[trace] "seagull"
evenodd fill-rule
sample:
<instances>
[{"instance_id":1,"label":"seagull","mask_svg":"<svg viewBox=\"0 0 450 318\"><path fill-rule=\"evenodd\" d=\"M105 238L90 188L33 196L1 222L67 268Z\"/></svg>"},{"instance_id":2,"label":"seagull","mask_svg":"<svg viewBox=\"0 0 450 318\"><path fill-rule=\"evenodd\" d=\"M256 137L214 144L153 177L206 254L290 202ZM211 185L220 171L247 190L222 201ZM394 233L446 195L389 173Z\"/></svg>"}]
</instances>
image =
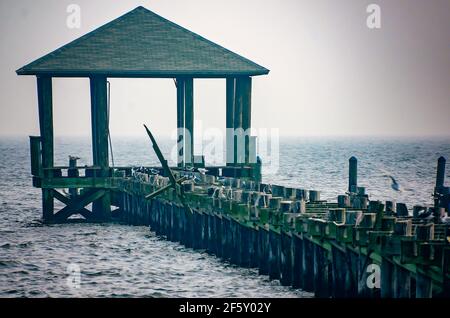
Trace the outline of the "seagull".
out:
<instances>
[{"instance_id":1,"label":"seagull","mask_svg":"<svg viewBox=\"0 0 450 318\"><path fill-rule=\"evenodd\" d=\"M395 191L402 192L402 190L400 186L393 176L392 176L389 174L385 174L382 176L390 178L392 183L391 184L391 188Z\"/></svg>"},{"instance_id":2,"label":"seagull","mask_svg":"<svg viewBox=\"0 0 450 318\"><path fill-rule=\"evenodd\" d=\"M421 219L430 219L434 217L432 215L434 211L434 208L430 207L429 208L425 208L421 211L419 211L419 213L417 217Z\"/></svg>"},{"instance_id":3,"label":"seagull","mask_svg":"<svg viewBox=\"0 0 450 318\"><path fill-rule=\"evenodd\" d=\"M150 174L154 175L158 175L159 174L159 170L152 168L150 170Z\"/></svg>"},{"instance_id":4,"label":"seagull","mask_svg":"<svg viewBox=\"0 0 450 318\"><path fill-rule=\"evenodd\" d=\"M450 225L450 216L445 216L444 214L444 216L440 218L441 223L445 224Z\"/></svg>"},{"instance_id":5,"label":"seagull","mask_svg":"<svg viewBox=\"0 0 450 318\"><path fill-rule=\"evenodd\" d=\"M80 158L80 157L69 155L69 160L79 160Z\"/></svg>"},{"instance_id":6,"label":"seagull","mask_svg":"<svg viewBox=\"0 0 450 318\"><path fill-rule=\"evenodd\" d=\"M263 192L268 194L272 194L272 188L271 184L268 184L263 188Z\"/></svg>"},{"instance_id":7,"label":"seagull","mask_svg":"<svg viewBox=\"0 0 450 318\"><path fill-rule=\"evenodd\" d=\"M401 191L400 186L392 176L388 176L391 180L392 181L391 188L396 191Z\"/></svg>"},{"instance_id":8,"label":"seagull","mask_svg":"<svg viewBox=\"0 0 450 318\"><path fill-rule=\"evenodd\" d=\"M199 168L197 169L199 173L203 175L207 173L205 172L208 172L208 170L204 168Z\"/></svg>"}]
</instances>

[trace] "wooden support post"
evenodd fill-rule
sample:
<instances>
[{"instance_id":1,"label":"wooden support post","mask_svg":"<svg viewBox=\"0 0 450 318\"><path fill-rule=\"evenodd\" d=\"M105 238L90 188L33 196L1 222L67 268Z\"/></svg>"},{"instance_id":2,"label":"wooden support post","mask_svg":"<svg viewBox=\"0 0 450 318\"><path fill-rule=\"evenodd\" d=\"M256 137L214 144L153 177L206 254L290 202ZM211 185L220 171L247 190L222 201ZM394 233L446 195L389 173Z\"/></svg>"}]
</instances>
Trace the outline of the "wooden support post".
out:
<instances>
[{"instance_id":1,"label":"wooden support post","mask_svg":"<svg viewBox=\"0 0 450 318\"><path fill-rule=\"evenodd\" d=\"M295 288L303 288L302 267L303 266L302 261L302 252L303 244L302 240L298 235L294 234L292 234L293 244L294 244L293 263L293 279L292 286Z\"/></svg>"},{"instance_id":2,"label":"wooden support post","mask_svg":"<svg viewBox=\"0 0 450 318\"><path fill-rule=\"evenodd\" d=\"M231 253L232 251L231 258L231 263L238 265L240 265L242 261L242 255L241 251L242 247L241 242L241 237L240 226L239 222L232 218L231 223L232 235L231 242L232 248Z\"/></svg>"},{"instance_id":3,"label":"wooden support post","mask_svg":"<svg viewBox=\"0 0 450 318\"><path fill-rule=\"evenodd\" d=\"M32 176L41 176L42 172L42 150L41 145L42 145L40 136L29 136L30 143L31 167L31 172Z\"/></svg>"},{"instance_id":4,"label":"wooden support post","mask_svg":"<svg viewBox=\"0 0 450 318\"><path fill-rule=\"evenodd\" d=\"M304 238L303 240L302 255L302 272L303 290L310 292L314 292L314 251L313 244L308 239Z\"/></svg>"},{"instance_id":5,"label":"wooden support post","mask_svg":"<svg viewBox=\"0 0 450 318\"><path fill-rule=\"evenodd\" d=\"M281 249L280 253L281 273L280 281L283 286L289 286L292 284L293 272L293 259L292 238L290 233L286 233L282 231L281 234Z\"/></svg>"},{"instance_id":6,"label":"wooden support post","mask_svg":"<svg viewBox=\"0 0 450 318\"><path fill-rule=\"evenodd\" d=\"M269 265L268 270L269 278L272 279L279 279L280 277L280 257L281 241L280 234L272 230L269 230Z\"/></svg>"},{"instance_id":7,"label":"wooden support post","mask_svg":"<svg viewBox=\"0 0 450 318\"><path fill-rule=\"evenodd\" d=\"M185 80L182 78L176 78L177 92L177 132L178 136L177 142L178 158L177 163L179 167L183 167L184 163L184 152L185 142L184 138L185 116Z\"/></svg>"},{"instance_id":8,"label":"wooden support post","mask_svg":"<svg viewBox=\"0 0 450 318\"><path fill-rule=\"evenodd\" d=\"M251 262L250 255L250 228L244 225L238 224L238 226L240 230L240 238L239 242L241 254L240 264L239 265L246 268L250 267Z\"/></svg>"},{"instance_id":9,"label":"wooden support post","mask_svg":"<svg viewBox=\"0 0 450 318\"><path fill-rule=\"evenodd\" d=\"M79 177L79 172L77 168L76 169L78 157L70 156L69 158L69 162L68 177ZM69 192L72 198L78 195L78 189L76 188L71 188L70 187Z\"/></svg>"},{"instance_id":10,"label":"wooden support post","mask_svg":"<svg viewBox=\"0 0 450 318\"><path fill-rule=\"evenodd\" d=\"M100 176L104 177L108 176L109 172L108 139L109 129L108 120L107 97L107 88L106 77L102 76L95 76L90 78L91 102L92 141L93 153L93 164L101 168ZM94 218L101 220L109 220L111 216L111 204L110 193L109 191L102 197L93 203L92 207Z\"/></svg>"},{"instance_id":11,"label":"wooden support post","mask_svg":"<svg viewBox=\"0 0 450 318\"><path fill-rule=\"evenodd\" d=\"M42 146L42 168L52 168L54 165L54 148L52 104L52 78L47 76L38 76L37 81L38 101L40 130ZM54 200L52 192L52 189L42 189L42 196L43 218L44 222L51 221L54 213ZM51 170L49 170L51 175Z\"/></svg>"},{"instance_id":12,"label":"wooden support post","mask_svg":"<svg viewBox=\"0 0 450 318\"><path fill-rule=\"evenodd\" d=\"M357 161L356 157L352 156L349 160L349 180L348 191L351 192L357 192Z\"/></svg>"},{"instance_id":13,"label":"wooden support post","mask_svg":"<svg viewBox=\"0 0 450 318\"><path fill-rule=\"evenodd\" d=\"M345 287L348 297L353 298L357 297L358 293L358 282L360 273L359 268L359 256L357 253L347 250L345 255L348 268L346 272L346 283Z\"/></svg>"},{"instance_id":14,"label":"wooden support post","mask_svg":"<svg viewBox=\"0 0 450 318\"><path fill-rule=\"evenodd\" d=\"M398 265L394 264L393 267L394 267L393 274L393 280L392 278L394 288L393 295L394 298L411 298L411 279L409 271L405 269Z\"/></svg>"},{"instance_id":15,"label":"wooden support post","mask_svg":"<svg viewBox=\"0 0 450 318\"><path fill-rule=\"evenodd\" d=\"M249 238L250 242L249 246L250 250L250 267L255 268L257 268L259 263L258 258L258 229L254 227L248 228L249 232Z\"/></svg>"},{"instance_id":16,"label":"wooden support post","mask_svg":"<svg viewBox=\"0 0 450 318\"><path fill-rule=\"evenodd\" d=\"M227 78L226 81L226 165L233 165L235 162L234 149L235 151L234 144L234 124L235 104L235 100L236 78Z\"/></svg>"},{"instance_id":17,"label":"wooden support post","mask_svg":"<svg viewBox=\"0 0 450 318\"><path fill-rule=\"evenodd\" d=\"M226 261L230 259L230 249L229 245L230 241L229 237L230 235L230 221L228 217L222 216L221 220L222 226L221 224L222 232L222 238L221 243L222 247L222 259Z\"/></svg>"},{"instance_id":18,"label":"wooden support post","mask_svg":"<svg viewBox=\"0 0 450 318\"><path fill-rule=\"evenodd\" d=\"M329 280L328 276L329 272L328 266L327 251L317 244L313 244L314 246L314 291L315 297L326 298L330 296L329 289Z\"/></svg>"},{"instance_id":19,"label":"wooden support post","mask_svg":"<svg viewBox=\"0 0 450 318\"><path fill-rule=\"evenodd\" d=\"M269 232L264 227L260 227L258 230L258 262L259 274L262 275L268 275L269 271L269 252L268 254L269 246Z\"/></svg>"},{"instance_id":20,"label":"wooden support post","mask_svg":"<svg viewBox=\"0 0 450 318\"><path fill-rule=\"evenodd\" d=\"M223 236L222 217L214 213L214 219L216 232L215 239L215 244L214 242L215 248L216 256L220 258L224 257L223 256L223 247L222 249L224 237L223 239Z\"/></svg>"},{"instance_id":21,"label":"wooden support post","mask_svg":"<svg viewBox=\"0 0 450 318\"><path fill-rule=\"evenodd\" d=\"M245 149L245 143L242 148L240 137L240 133L243 127L243 120L242 116L243 112L243 91L245 88L243 84L243 81L241 77L236 78L235 97L233 125L234 131L234 161L233 159L234 164L242 164L245 158L242 157Z\"/></svg>"},{"instance_id":22,"label":"wooden support post","mask_svg":"<svg viewBox=\"0 0 450 318\"><path fill-rule=\"evenodd\" d=\"M441 156L438 160L437 170L436 179L436 188L440 188L444 186L445 178L445 172L446 160L445 158Z\"/></svg>"},{"instance_id":23,"label":"wooden support post","mask_svg":"<svg viewBox=\"0 0 450 318\"><path fill-rule=\"evenodd\" d=\"M440 201L441 201L439 196L442 192L444 186L445 178L445 172L446 160L442 155L438 160L436 178L436 182L434 192L434 203L435 211L437 211L439 207L443 206ZM439 217L439 215L438 217L436 212L435 214L438 221ZM448 208L448 206L444 208Z\"/></svg>"},{"instance_id":24,"label":"wooden support post","mask_svg":"<svg viewBox=\"0 0 450 318\"><path fill-rule=\"evenodd\" d=\"M430 278L426 276L421 273L417 272L416 275L416 298L432 298L432 282Z\"/></svg>"},{"instance_id":25,"label":"wooden support post","mask_svg":"<svg viewBox=\"0 0 450 318\"><path fill-rule=\"evenodd\" d=\"M345 260L345 255L346 254L333 245L331 250L332 258L332 294L333 298L342 298L346 297L346 272L348 271L348 267Z\"/></svg>"},{"instance_id":26,"label":"wooden support post","mask_svg":"<svg viewBox=\"0 0 450 318\"><path fill-rule=\"evenodd\" d=\"M194 164L194 103L193 80L194 78L186 78L185 81L185 125L186 129L184 139L185 137L185 164L189 166L193 166Z\"/></svg>"},{"instance_id":27,"label":"wooden support post","mask_svg":"<svg viewBox=\"0 0 450 318\"><path fill-rule=\"evenodd\" d=\"M251 118L251 95L252 81L251 77L244 77L239 79L241 88L240 92L242 96L242 127L245 132L249 131L248 135L245 133L245 141L244 139L245 145L244 156L245 164L254 163L256 162L256 158L250 158L250 138Z\"/></svg>"},{"instance_id":28,"label":"wooden support post","mask_svg":"<svg viewBox=\"0 0 450 318\"><path fill-rule=\"evenodd\" d=\"M390 261L383 257L381 263L381 280L380 284L381 292L381 298L392 298L393 296L393 285L392 278L393 269L394 271L393 265Z\"/></svg>"}]
</instances>

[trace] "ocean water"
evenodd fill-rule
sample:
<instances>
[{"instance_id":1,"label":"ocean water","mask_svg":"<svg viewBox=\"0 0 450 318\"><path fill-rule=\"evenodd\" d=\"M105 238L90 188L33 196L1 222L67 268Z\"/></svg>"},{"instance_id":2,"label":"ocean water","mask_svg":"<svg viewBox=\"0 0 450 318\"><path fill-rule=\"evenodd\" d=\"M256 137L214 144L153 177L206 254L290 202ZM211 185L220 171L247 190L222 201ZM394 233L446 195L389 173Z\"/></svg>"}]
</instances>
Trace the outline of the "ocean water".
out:
<instances>
[{"instance_id":1,"label":"ocean water","mask_svg":"<svg viewBox=\"0 0 450 318\"><path fill-rule=\"evenodd\" d=\"M156 236L147 227L112 224L72 224L43 226L38 221L41 215L41 190L31 187L28 138L1 138L0 143L0 297L312 297L309 293L281 286L278 281L269 281L268 276L259 276L255 269L243 269L221 261L213 256L189 249ZM450 158L450 139L440 138L415 140L411 139L365 138L351 139L288 138L280 140L279 170L263 169L263 181L321 191L322 198L335 200L337 195L345 192L347 185L347 166L349 156L358 157L358 184L366 187L371 199L393 199L407 204L410 208L415 204L430 204L435 180L436 163L439 156ZM146 138L114 138L113 145L115 166L159 164ZM90 141L82 138L57 138L55 142L55 165L67 165L69 154L81 157L79 164L90 164ZM80 283L78 288L68 282L72 276L69 269L74 265L80 269ZM392 191L387 174L393 175L402 188L401 192ZM172 144L171 140L161 140L160 145L166 156L170 153ZM270 159L262 157L263 165ZM447 168L447 181L450 176Z\"/></svg>"}]
</instances>

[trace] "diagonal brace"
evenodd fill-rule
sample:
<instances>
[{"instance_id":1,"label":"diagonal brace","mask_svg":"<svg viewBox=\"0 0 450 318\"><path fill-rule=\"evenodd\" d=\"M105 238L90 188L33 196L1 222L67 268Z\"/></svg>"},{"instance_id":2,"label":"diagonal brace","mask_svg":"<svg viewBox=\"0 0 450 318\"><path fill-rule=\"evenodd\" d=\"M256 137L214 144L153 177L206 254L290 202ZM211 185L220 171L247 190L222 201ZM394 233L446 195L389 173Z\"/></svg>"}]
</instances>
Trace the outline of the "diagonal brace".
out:
<instances>
[{"instance_id":1,"label":"diagonal brace","mask_svg":"<svg viewBox=\"0 0 450 318\"><path fill-rule=\"evenodd\" d=\"M70 205L71 201L74 198L70 198L62 194L56 190L52 188L53 192L54 198L58 200L66 205ZM91 217L92 212L87 209L83 207L77 212L79 213L84 217L87 219Z\"/></svg>"},{"instance_id":2,"label":"diagonal brace","mask_svg":"<svg viewBox=\"0 0 450 318\"><path fill-rule=\"evenodd\" d=\"M77 213L87 205L100 198L107 192L103 189L93 189L88 191L82 195L75 198L71 199L69 204L54 215L55 219L60 220L65 220L73 214Z\"/></svg>"}]
</instances>

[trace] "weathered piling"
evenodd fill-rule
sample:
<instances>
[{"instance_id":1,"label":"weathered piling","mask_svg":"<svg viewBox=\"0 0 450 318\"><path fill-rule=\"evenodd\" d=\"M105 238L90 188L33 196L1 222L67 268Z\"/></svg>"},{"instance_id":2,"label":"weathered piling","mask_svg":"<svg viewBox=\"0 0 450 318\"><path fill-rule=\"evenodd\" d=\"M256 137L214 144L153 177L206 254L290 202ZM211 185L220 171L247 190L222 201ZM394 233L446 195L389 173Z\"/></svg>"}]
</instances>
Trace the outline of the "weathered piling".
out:
<instances>
[{"instance_id":1,"label":"weathered piling","mask_svg":"<svg viewBox=\"0 0 450 318\"><path fill-rule=\"evenodd\" d=\"M298 288L302 289L303 287L303 240L298 234L294 233L292 235L293 243L292 241L293 247L293 251L292 274L292 285L294 288Z\"/></svg>"},{"instance_id":2,"label":"weathered piling","mask_svg":"<svg viewBox=\"0 0 450 318\"><path fill-rule=\"evenodd\" d=\"M287 233L281 230L281 239L280 262L280 281L282 285L287 286L292 285L293 275L293 241L291 233Z\"/></svg>"},{"instance_id":3,"label":"weathered piling","mask_svg":"<svg viewBox=\"0 0 450 318\"><path fill-rule=\"evenodd\" d=\"M438 160L437 170L436 177L436 183L435 185L437 189L441 188L444 186L445 176L445 172L446 160L445 158L441 156Z\"/></svg>"},{"instance_id":4,"label":"weathered piling","mask_svg":"<svg viewBox=\"0 0 450 318\"><path fill-rule=\"evenodd\" d=\"M356 157L352 156L349 160L349 179L348 190L350 193L355 192L356 192L357 184L357 161Z\"/></svg>"},{"instance_id":5,"label":"weathered piling","mask_svg":"<svg viewBox=\"0 0 450 318\"><path fill-rule=\"evenodd\" d=\"M329 264L327 255L327 251L318 245L314 244L313 252L314 254L314 296L321 298L326 298L330 296L329 289L329 269L328 264Z\"/></svg>"},{"instance_id":6,"label":"weathered piling","mask_svg":"<svg viewBox=\"0 0 450 318\"><path fill-rule=\"evenodd\" d=\"M307 238L302 240L303 245L302 250L302 274L303 290L310 292L314 292L314 245Z\"/></svg>"},{"instance_id":7,"label":"weathered piling","mask_svg":"<svg viewBox=\"0 0 450 318\"><path fill-rule=\"evenodd\" d=\"M269 245L270 247L269 238L269 231L264 227L259 227L258 230L258 262L259 274L262 275L268 275L269 273Z\"/></svg>"},{"instance_id":8,"label":"weathered piling","mask_svg":"<svg viewBox=\"0 0 450 318\"><path fill-rule=\"evenodd\" d=\"M280 253L281 241L280 234L273 229L269 229L268 260L268 274L270 279L280 279Z\"/></svg>"}]
</instances>

